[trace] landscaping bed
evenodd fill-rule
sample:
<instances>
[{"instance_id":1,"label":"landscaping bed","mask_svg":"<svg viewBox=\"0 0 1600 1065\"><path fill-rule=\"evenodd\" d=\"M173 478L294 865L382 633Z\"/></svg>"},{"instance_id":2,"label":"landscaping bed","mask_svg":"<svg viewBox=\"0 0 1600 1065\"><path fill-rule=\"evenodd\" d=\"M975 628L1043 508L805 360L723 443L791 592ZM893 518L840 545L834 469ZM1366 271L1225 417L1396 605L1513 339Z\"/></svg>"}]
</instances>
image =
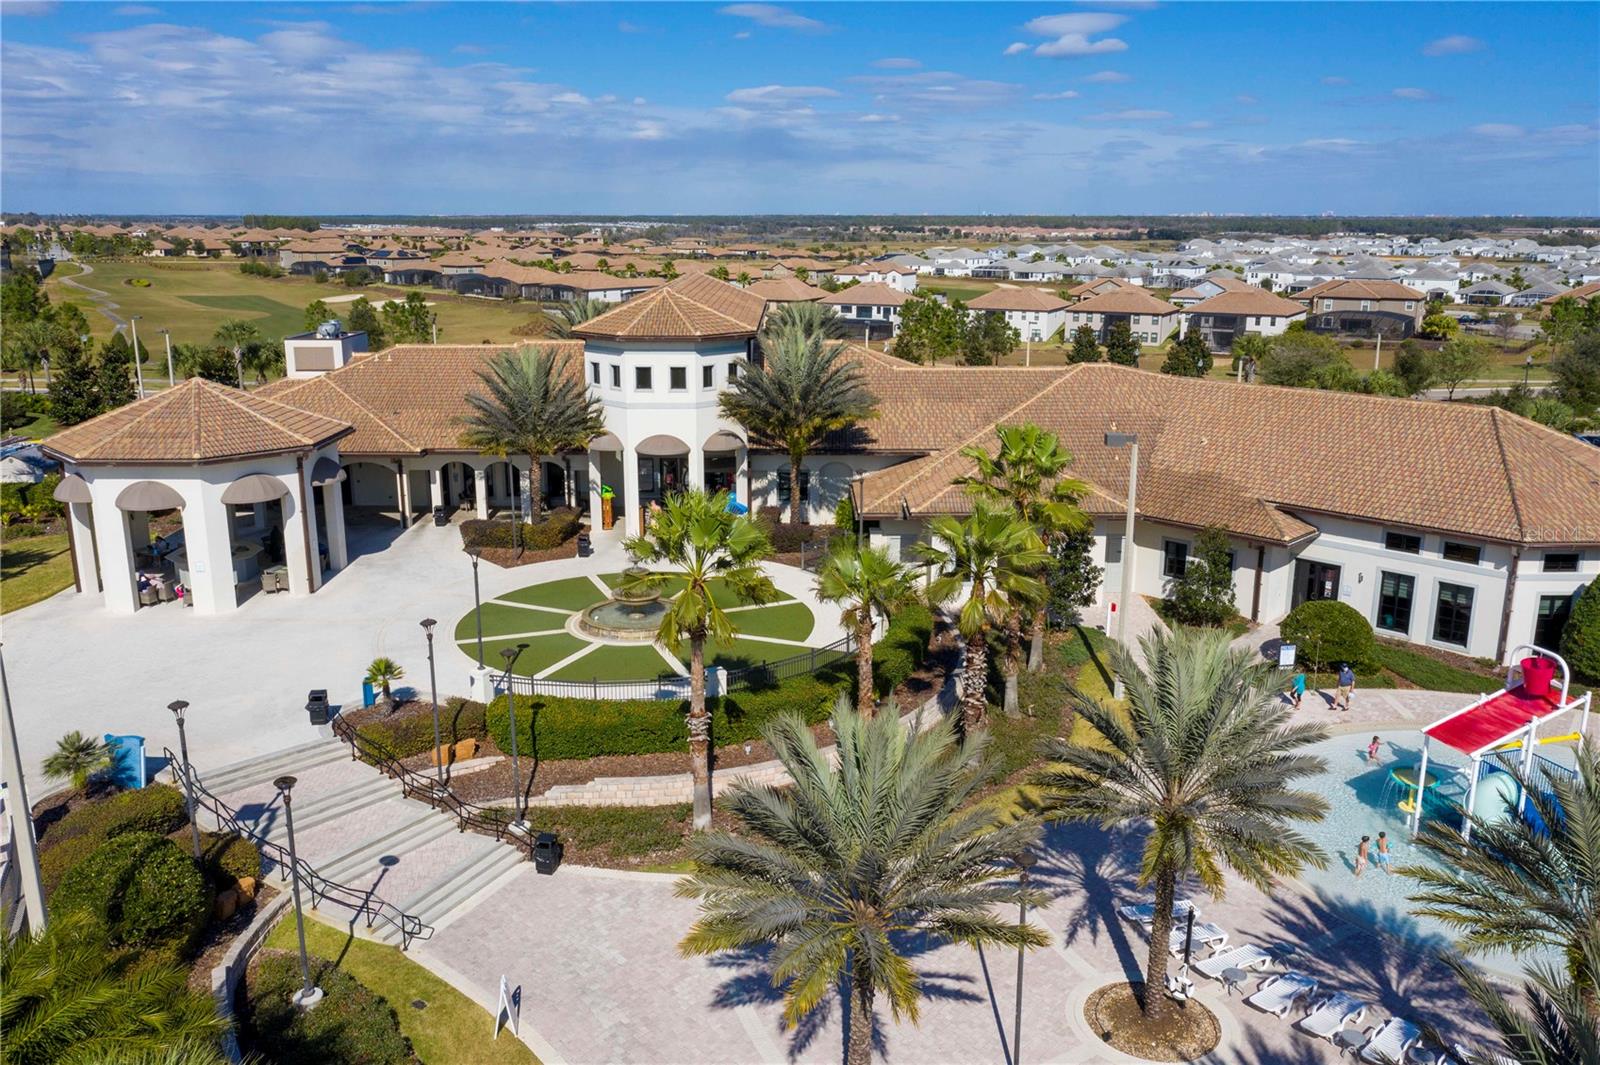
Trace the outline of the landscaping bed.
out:
<instances>
[{"instance_id":1,"label":"landscaping bed","mask_svg":"<svg viewBox=\"0 0 1600 1065\"><path fill-rule=\"evenodd\" d=\"M1397 679L1397 686L1442 691L1483 694L1499 690L1504 686L1505 671L1479 660L1429 647L1380 639L1377 643L1377 660L1384 672Z\"/></svg>"},{"instance_id":2,"label":"landscaping bed","mask_svg":"<svg viewBox=\"0 0 1600 1065\"><path fill-rule=\"evenodd\" d=\"M1210 1052L1220 1043L1221 1032L1219 1023L1213 1013L1195 999L1174 1008L1157 1021L1145 1016L1140 1005L1140 996L1145 992L1143 983L1120 982L1100 988L1091 994L1084 1008L1084 1018L1097 1036L1117 1050L1151 1061L1173 1062L1192 1061Z\"/></svg>"}]
</instances>

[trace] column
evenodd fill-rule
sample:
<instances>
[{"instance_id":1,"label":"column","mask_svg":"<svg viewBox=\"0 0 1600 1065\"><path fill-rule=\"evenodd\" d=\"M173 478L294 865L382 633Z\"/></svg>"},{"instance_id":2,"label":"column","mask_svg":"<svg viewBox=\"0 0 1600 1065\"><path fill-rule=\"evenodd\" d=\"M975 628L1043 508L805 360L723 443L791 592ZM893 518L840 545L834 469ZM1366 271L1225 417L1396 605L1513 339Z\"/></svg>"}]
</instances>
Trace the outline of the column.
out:
<instances>
[{"instance_id":1,"label":"column","mask_svg":"<svg viewBox=\"0 0 1600 1065\"><path fill-rule=\"evenodd\" d=\"M481 520L488 518L488 483L485 469L480 465L473 467L474 495L476 502L476 517Z\"/></svg>"},{"instance_id":2,"label":"column","mask_svg":"<svg viewBox=\"0 0 1600 1065\"><path fill-rule=\"evenodd\" d=\"M638 473L638 455L633 446L624 446L622 454L623 504L624 508L623 521L625 534L630 537L641 535L640 508L640 489Z\"/></svg>"},{"instance_id":3,"label":"column","mask_svg":"<svg viewBox=\"0 0 1600 1065\"><path fill-rule=\"evenodd\" d=\"M437 467L429 470L430 504L430 509L435 509L445 506L443 469Z\"/></svg>"},{"instance_id":4,"label":"column","mask_svg":"<svg viewBox=\"0 0 1600 1065\"><path fill-rule=\"evenodd\" d=\"M86 503L71 503L68 507L74 563L81 594L100 594L99 566L96 556L92 523L93 517L91 505Z\"/></svg>"},{"instance_id":5,"label":"column","mask_svg":"<svg viewBox=\"0 0 1600 1065\"><path fill-rule=\"evenodd\" d=\"M291 483L291 491L281 499L284 546L284 564L288 574L290 594L296 596L310 595L314 588L308 570L309 537L314 535L314 527L309 524L311 516L304 508L303 479L298 471L294 476L283 478ZM314 567L316 563L311 561L310 566Z\"/></svg>"},{"instance_id":6,"label":"column","mask_svg":"<svg viewBox=\"0 0 1600 1065\"><path fill-rule=\"evenodd\" d=\"M132 614L138 609L136 583L133 569L132 538L128 515L110 502L116 492L108 488L106 502L94 505L90 508L99 555L101 579L104 590L104 602L107 609L117 613Z\"/></svg>"},{"instance_id":7,"label":"column","mask_svg":"<svg viewBox=\"0 0 1600 1065\"><path fill-rule=\"evenodd\" d=\"M407 498L406 474L403 463L397 460L395 466L397 508L399 512L402 528L410 528L411 518Z\"/></svg>"},{"instance_id":8,"label":"column","mask_svg":"<svg viewBox=\"0 0 1600 1065\"><path fill-rule=\"evenodd\" d=\"M691 446L689 451L687 473L687 487L696 490L703 490L705 485L705 454L702 448Z\"/></svg>"},{"instance_id":9,"label":"column","mask_svg":"<svg viewBox=\"0 0 1600 1065\"><path fill-rule=\"evenodd\" d=\"M735 470L734 493L735 498L749 508L752 515L756 512L752 499L749 464L749 450L747 446L741 445L735 451Z\"/></svg>"},{"instance_id":10,"label":"column","mask_svg":"<svg viewBox=\"0 0 1600 1065\"><path fill-rule=\"evenodd\" d=\"M592 449L587 452L589 489L589 517L592 530L597 531L602 528L602 505L601 494L602 482L600 453Z\"/></svg>"},{"instance_id":11,"label":"column","mask_svg":"<svg viewBox=\"0 0 1600 1065\"><path fill-rule=\"evenodd\" d=\"M322 486L323 497L322 502L327 534L330 570L337 572L346 567L349 563L341 485L336 481Z\"/></svg>"},{"instance_id":12,"label":"column","mask_svg":"<svg viewBox=\"0 0 1600 1065\"><path fill-rule=\"evenodd\" d=\"M232 556L232 540L227 509L220 501L208 504L200 500L191 500L182 513L190 576L189 594L193 596L193 608L198 615L211 615L236 611L238 603ZM286 551L291 540L285 535ZM294 566L289 566L290 574L294 574Z\"/></svg>"},{"instance_id":13,"label":"column","mask_svg":"<svg viewBox=\"0 0 1600 1065\"><path fill-rule=\"evenodd\" d=\"M310 564L311 592L318 590L322 584L323 565L318 528L317 499L315 489L310 486L310 469L303 465L297 477L296 491L298 498L304 502L305 510L305 527L311 549Z\"/></svg>"},{"instance_id":14,"label":"column","mask_svg":"<svg viewBox=\"0 0 1600 1065\"><path fill-rule=\"evenodd\" d=\"M541 489L541 483L534 479L535 473L534 469L523 470L517 469L519 500L521 507L518 515L519 521L522 513L532 514L533 503L534 497L532 493ZM540 470L541 477L542 481L542 470Z\"/></svg>"}]
</instances>

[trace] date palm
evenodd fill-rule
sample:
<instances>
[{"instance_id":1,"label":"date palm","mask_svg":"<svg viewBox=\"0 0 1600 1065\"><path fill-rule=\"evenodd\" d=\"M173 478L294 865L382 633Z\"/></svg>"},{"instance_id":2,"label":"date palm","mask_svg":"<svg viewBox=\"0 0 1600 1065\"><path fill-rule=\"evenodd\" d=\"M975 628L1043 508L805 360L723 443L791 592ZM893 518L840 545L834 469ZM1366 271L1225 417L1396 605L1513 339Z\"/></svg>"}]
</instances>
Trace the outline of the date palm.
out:
<instances>
[{"instance_id":1,"label":"date palm","mask_svg":"<svg viewBox=\"0 0 1600 1065\"><path fill-rule=\"evenodd\" d=\"M819 569L816 586L819 599L842 605L842 623L855 634L857 669L857 709L863 716L872 717L876 709L872 639L876 615L888 616L920 599L915 575L909 568L891 559L885 549L862 545L851 539L835 540Z\"/></svg>"},{"instance_id":2,"label":"date palm","mask_svg":"<svg viewBox=\"0 0 1600 1065\"><path fill-rule=\"evenodd\" d=\"M991 634L1006 625L1009 619L1044 599L1044 585L1035 575L1049 558L1036 532L1009 512L978 500L971 515L963 520L946 515L929 524L930 542L917 544L917 555L940 570L927 589L928 600L941 604L950 602L966 591L957 619L967 649L961 684L961 699L964 725L971 730L985 724L987 707L986 695Z\"/></svg>"},{"instance_id":3,"label":"date palm","mask_svg":"<svg viewBox=\"0 0 1600 1065\"><path fill-rule=\"evenodd\" d=\"M1575 979L1571 972L1539 962L1525 966L1521 998L1532 1008L1525 1012L1499 984L1490 983L1481 972L1456 955L1445 958L1469 997L1481 1008L1501 1037L1494 1054L1485 1053L1469 1057L1465 1065L1600 1065L1600 1008L1591 992L1600 976L1600 931L1591 930L1580 947L1582 977Z\"/></svg>"},{"instance_id":4,"label":"date palm","mask_svg":"<svg viewBox=\"0 0 1600 1065\"><path fill-rule=\"evenodd\" d=\"M571 337L573 329L610 309L612 305L604 301L582 297L578 297L572 300L563 302L559 310L560 316L556 323L556 333L563 337Z\"/></svg>"},{"instance_id":5,"label":"date palm","mask_svg":"<svg viewBox=\"0 0 1600 1065\"><path fill-rule=\"evenodd\" d=\"M1465 815L1472 827L1470 844L1454 824L1439 820L1425 822L1414 843L1439 859L1441 864L1405 866L1398 871L1417 880L1423 890L1410 897L1418 914L1434 917L1461 932L1466 951L1508 950L1517 953L1549 947L1564 953L1572 980L1579 982L1585 944L1600 933L1600 756L1591 743L1578 749L1575 777L1546 767L1526 778L1518 767L1511 774L1526 791L1526 803L1544 824L1537 829L1512 809L1507 816Z\"/></svg>"},{"instance_id":6,"label":"date palm","mask_svg":"<svg viewBox=\"0 0 1600 1065\"><path fill-rule=\"evenodd\" d=\"M696 490L673 494L653 517L646 533L625 542L626 551L642 566L663 567L671 572L632 572L623 582L623 591L662 590L670 583L683 582L683 586L670 600L657 635L663 644L678 655L689 646L690 696L687 722L693 781L694 828L698 831L709 828L711 815L710 743L711 719L705 700L705 652L708 641L726 645L738 633L732 619L718 599L718 592L725 587L740 604L767 603L777 598L777 591L758 564L771 554L771 545L763 529L749 517L729 512L727 492L711 494Z\"/></svg>"},{"instance_id":7,"label":"date palm","mask_svg":"<svg viewBox=\"0 0 1600 1065\"><path fill-rule=\"evenodd\" d=\"M784 334L797 334L806 338L817 337L827 340L837 340L848 336L848 327L831 306L812 301L797 301L777 305L767 312L762 324L758 339L763 351L778 347Z\"/></svg>"},{"instance_id":8,"label":"date palm","mask_svg":"<svg viewBox=\"0 0 1600 1065\"><path fill-rule=\"evenodd\" d=\"M58 740L55 751L44 760L43 769L47 777L54 779L68 779L74 789L81 790L85 788L90 778L111 765L114 756L112 747L105 741L92 739L75 730L67 733Z\"/></svg>"},{"instance_id":9,"label":"date palm","mask_svg":"<svg viewBox=\"0 0 1600 1065\"><path fill-rule=\"evenodd\" d=\"M230 319L220 324L215 331L214 339L217 343L230 349L232 353L235 365L237 387L243 389L243 353L247 347L261 341L261 336L255 325L247 321Z\"/></svg>"},{"instance_id":10,"label":"date palm","mask_svg":"<svg viewBox=\"0 0 1600 1065\"><path fill-rule=\"evenodd\" d=\"M1096 823L1106 828L1147 827L1138 883L1154 887L1154 909L1143 1000L1146 1015L1158 1015L1172 1006L1161 990L1165 985L1177 882L1192 875L1216 898L1224 894L1226 869L1266 891L1277 878L1326 861L1323 851L1296 830L1296 822L1321 820L1328 804L1314 793L1294 789L1293 781L1322 771L1324 762L1300 749L1327 736L1320 725L1292 724L1278 696L1283 686L1281 673L1242 651L1229 649L1227 632L1183 628L1147 635L1141 642L1145 666L1120 646L1113 653L1114 667L1126 686L1127 710L1071 688L1068 704L1089 728L1088 735L1050 741L1044 754L1053 767L1034 776L1046 818Z\"/></svg>"},{"instance_id":11,"label":"date palm","mask_svg":"<svg viewBox=\"0 0 1600 1065\"><path fill-rule=\"evenodd\" d=\"M788 788L739 781L723 799L741 833L712 832L691 843L695 872L678 883L678 895L700 899L700 916L679 946L687 956L772 945L772 980L783 987L786 1022L796 1024L848 976L851 999L846 1062L867 1065L871 1060L874 1005L881 994L895 1019L918 1020L921 978L904 952L913 937L1018 949L1046 945L1049 938L1039 925L1014 923L1003 916L1021 901L1039 904L1039 893L1022 889L1012 873L1014 858L1038 839L1038 824L1028 818L1009 819L998 805L972 802L987 776L981 731L957 740L948 721L915 735L890 711L871 719L845 708L834 715L838 765L821 749L800 715L782 714L763 731L794 784Z\"/></svg>"},{"instance_id":12,"label":"date palm","mask_svg":"<svg viewBox=\"0 0 1600 1065\"><path fill-rule=\"evenodd\" d=\"M471 412L463 417L462 442L484 453L505 457L514 453L526 456L535 477L530 495L535 522L543 519L543 495L540 475L542 456L585 446L605 429L600 401L590 393L568 357L551 348L528 347L500 354L478 373L484 392L470 392L465 398Z\"/></svg>"},{"instance_id":13,"label":"date palm","mask_svg":"<svg viewBox=\"0 0 1600 1065\"><path fill-rule=\"evenodd\" d=\"M957 479L975 496L999 506L1009 506L1020 519L1037 529L1047 551L1060 536L1087 531L1093 523L1077 504L1090 492L1088 484L1065 475L1074 458L1061 444L1056 435L1033 424L997 428L998 448L994 454L984 447L975 445L963 448L961 453L975 463L975 473ZM1042 599L1033 609L1029 623L1030 648L1026 667L1032 672L1042 668L1046 608ZM1015 710L1017 682L1021 656L1020 639L1008 640L1003 673L1006 682L1005 707L1008 712ZM1020 616L1011 626L1016 637L1021 635ZM1037 576L1044 577L1043 566Z\"/></svg>"},{"instance_id":14,"label":"date palm","mask_svg":"<svg viewBox=\"0 0 1600 1065\"><path fill-rule=\"evenodd\" d=\"M784 451L790 459L790 521L806 524L809 518L803 505L800 475L802 459L830 433L872 416L876 404L858 364L846 358L844 343L825 344L822 337L793 330L779 334L773 348L763 348L764 360L758 365L747 365L719 399L722 415L743 425L756 443Z\"/></svg>"}]
</instances>

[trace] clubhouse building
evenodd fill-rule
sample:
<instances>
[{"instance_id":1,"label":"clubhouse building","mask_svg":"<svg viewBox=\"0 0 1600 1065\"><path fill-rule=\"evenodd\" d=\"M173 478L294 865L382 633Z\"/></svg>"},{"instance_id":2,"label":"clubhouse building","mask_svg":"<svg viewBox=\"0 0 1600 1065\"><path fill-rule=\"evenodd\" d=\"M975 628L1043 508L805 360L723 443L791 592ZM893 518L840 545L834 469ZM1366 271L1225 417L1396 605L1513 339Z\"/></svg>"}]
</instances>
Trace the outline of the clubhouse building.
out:
<instances>
[{"instance_id":1,"label":"clubhouse building","mask_svg":"<svg viewBox=\"0 0 1600 1065\"><path fill-rule=\"evenodd\" d=\"M753 360L767 299L701 273L640 293L577 328L574 339L548 342L601 401L607 428L582 451L539 457L483 455L460 443L466 395L481 388L477 373L508 345L401 345L246 392L197 379L55 434L44 446L68 468L57 496L68 503L78 590L124 614L161 601L175 583L198 614L234 611L254 586L309 596L351 562L352 540L379 526L404 528L437 507L484 516L525 507L534 494L599 515L605 489L620 533L637 534L651 503L687 485L726 489L755 510L799 503L813 522L828 523L847 492L869 537L905 558L932 516L965 512L971 502L951 481L972 470L964 446L994 447L997 425L1033 422L1057 434L1074 455L1073 475L1087 481L1102 599L1118 594L1123 566L1133 565L1137 593L1156 597L1183 571L1199 530L1220 526L1232 540L1236 603L1246 618L1272 623L1305 599L1339 599L1361 612L1382 635L1496 660L1522 642L1552 643L1577 592L1600 572L1600 450L1496 408L1175 378L1102 363L1052 368L918 367L861 346L852 350L879 405L874 417L833 436L804 460L801 485L789 485L787 456L761 446L719 412L718 397ZM1131 450L1106 446L1106 432L1138 436L1135 542L1122 542Z\"/></svg>"}]
</instances>

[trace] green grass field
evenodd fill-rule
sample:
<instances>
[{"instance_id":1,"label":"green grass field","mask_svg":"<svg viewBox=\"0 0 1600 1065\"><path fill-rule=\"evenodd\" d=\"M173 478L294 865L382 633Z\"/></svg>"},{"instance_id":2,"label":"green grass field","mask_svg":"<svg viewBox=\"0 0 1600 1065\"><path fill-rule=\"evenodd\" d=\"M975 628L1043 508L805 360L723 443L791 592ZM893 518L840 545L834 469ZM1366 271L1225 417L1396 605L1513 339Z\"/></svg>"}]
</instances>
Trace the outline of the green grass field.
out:
<instances>
[{"instance_id":1,"label":"green grass field","mask_svg":"<svg viewBox=\"0 0 1600 1065\"><path fill-rule=\"evenodd\" d=\"M577 577L521 588L498 597L504 601L571 611L581 610L602 602L606 597L591 579L584 577Z\"/></svg>"},{"instance_id":2,"label":"green grass field","mask_svg":"<svg viewBox=\"0 0 1600 1065\"><path fill-rule=\"evenodd\" d=\"M669 665L653 645L600 645L594 650L553 674L549 679L569 681L620 681L649 679L671 671Z\"/></svg>"},{"instance_id":3,"label":"green grass field","mask_svg":"<svg viewBox=\"0 0 1600 1065\"><path fill-rule=\"evenodd\" d=\"M752 610L740 610L727 615L738 632L744 634L799 641L805 640L812 632L814 621L810 608L800 603L788 603Z\"/></svg>"},{"instance_id":4,"label":"green grass field","mask_svg":"<svg viewBox=\"0 0 1600 1065\"><path fill-rule=\"evenodd\" d=\"M545 610L534 610L490 601L482 605L482 630L485 638L561 629L567 620L564 615ZM475 641L477 636L475 613L468 613L457 624L454 638L459 642Z\"/></svg>"},{"instance_id":5,"label":"green grass field","mask_svg":"<svg viewBox=\"0 0 1600 1065\"><path fill-rule=\"evenodd\" d=\"M0 613L8 613L49 597L73 585L73 568L67 533L6 540L0 546Z\"/></svg>"},{"instance_id":6,"label":"green grass field","mask_svg":"<svg viewBox=\"0 0 1600 1065\"><path fill-rule=\"evenodd\" d=\"M504 661L501 654L504 649L524 642L529 646L517 660L514 671L517 675L533 676L588 646L588 642L563 632L557 634L505 640L485 641L485 664L491 670L504 671ZM475 642L465 649L472 654L476 653Z\"/></svg>"}]
</instances>

